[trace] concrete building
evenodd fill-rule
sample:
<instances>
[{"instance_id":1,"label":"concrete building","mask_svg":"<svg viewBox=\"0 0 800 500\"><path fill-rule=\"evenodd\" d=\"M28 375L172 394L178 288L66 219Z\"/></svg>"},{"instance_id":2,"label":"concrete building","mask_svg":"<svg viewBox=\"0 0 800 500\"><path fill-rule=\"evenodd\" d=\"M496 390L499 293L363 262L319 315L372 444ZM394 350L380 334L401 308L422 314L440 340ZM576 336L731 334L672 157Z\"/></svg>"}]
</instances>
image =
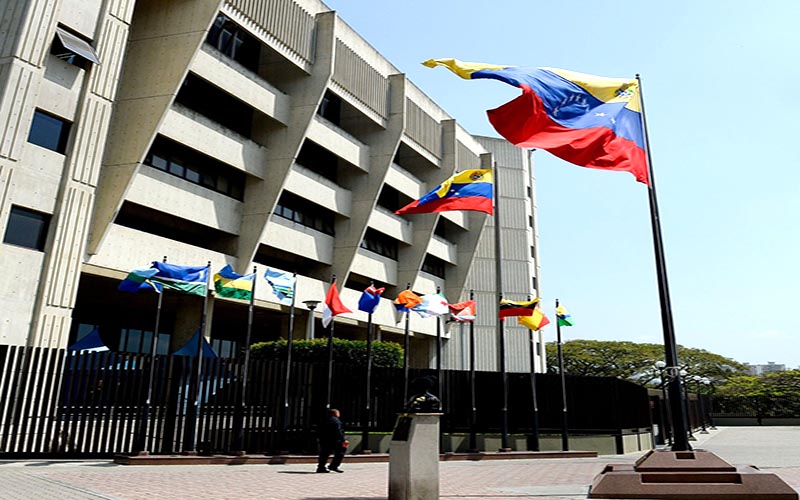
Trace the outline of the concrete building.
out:
<instances>
[{"instance_id":1,"label":"concrete building","mask_svg":"<svg viewBox=\"0 0 800 500\"><path fill-rule=\"evenodd\" d=\"M320 311L310 312L302 301L323 299L332 275L337 277L343 301L354 310L362 289L372 281L387 288L374 320L382 340L402 341L403 328L389 302L408 284L418 293L432 293L439 287L451 302L466 300L472 288L478 299L478 369L497 370L495 313L493 220L480 212L453 212L402 217L392 213L459 170L498 165L505 295L515 300L537 295L538 264L532 167L529 153L498 139L473 137L320 1L312 0L138 0L9 0L0 9L0 232L4 235L0 255L6 285L0 291L0 344L64 347L96 328L111 350L145 351L152 335L156 304L155 294L124 294L115 288L129 271L163 258L181 265L211 264L212 273L230 263L240 274L269 267L298 273L295 337L302 337ZM198 328L203 299L165 293L158 351L171 352L183 345ZM231 355L243 340L247 306L240 301L211 297L205 334L222 355ZM288 332L288 307L281 305L263 280L258 280L253 341L281 338ZM435 362L436 320L412 318L412 364L427 367ZM513 371L528 371L527 331L508 324L508 368ZM466 350L459 327L443 325L445 368L464 368ZM337 317L336 336L365 338L367 314L356 312Z\"/></svg>"},{"instance_id":2,"label":"concrete building","mask_svg":"<svg viewBox=\"0 0 800 500\"><path fill-rule=\"evenodd\" d=\"M747 368L750 375L758 376L763 375L769 373L773 373L777 372L786 371L786 367L785 364L777 364L771 361L766 364L745 364L746 368Z\"/></svg>"}]
</instances>

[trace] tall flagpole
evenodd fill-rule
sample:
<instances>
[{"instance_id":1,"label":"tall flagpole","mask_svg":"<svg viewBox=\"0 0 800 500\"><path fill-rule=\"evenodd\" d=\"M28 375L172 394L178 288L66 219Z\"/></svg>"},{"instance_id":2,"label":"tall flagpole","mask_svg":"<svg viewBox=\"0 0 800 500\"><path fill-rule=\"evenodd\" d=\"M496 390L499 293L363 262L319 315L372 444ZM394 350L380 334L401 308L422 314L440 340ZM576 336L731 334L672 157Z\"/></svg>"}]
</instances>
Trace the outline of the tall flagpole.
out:
<instances>
[{"instance_id":1,"label":"tall flagpole","mask_svg":"<svg viewBox=\"0 0 800 500\"><path fill-rule=\"evenodd\" d=\"M282 433L285 434L288 428L289 418L289 395L291 375L294 322L296 294L297 273L293 272L292 299L290 307L290 312L287 339L287 353L285 375L284 396L282 422Z\"/></svg>"},{"instance_id":2,"label":"tall flagpole","mask_svg":"<svg viewBox=\"0 0 800 500\"><path fill-rule=\"evenodd\" d=\"M665 258L659 216L654 175L646 121L642 84L640 74L635 74L639 87L642 125L647 162L649 184L648 188L650 211L660 301L665 354L666 370L668 381L668 400L674 428L672 451L688 451L692 449L688 441L686 415L686 403L683 397L681 381L679 375L679 367L669 291Z\"/></svg>"},{"instance_id":3,"label":"tall flagpole","mask_svg":"<svg viewBox=\"0 0 800 500\"><path fill-rule=\"evenodd\" d=\"M206 292L203 302L200 325L198 335L196 364L195 368L194 389L194 400L191 405L187 408L191 413L187 412L187 428L184 441L184 452L194 455L197 451L197 439L196 439L199 416L199 411L201 395L203 353L204 332L207 316L207 312L209 297L210 261L208 261L206 268Z\"/></svg>"},{"instance_id":4,"label":"tall flagpole","mask_svg":"<svg viewBox=\"0 0 800 500\"><path fill-rule=\"evenodd\" d=\"M327 345L328 351L327 384L326 401L326 409L330 409L331 407L332 384L333 368L334 355L333 344L333 336L334 332L335 316L332 315L328 331L328 341ZM336 275L333 273L330 286L336 286Z\"/></svg>"},{"instance_id":5,"label":"tall flagpole","mask_svg":"<svg viewBox=\"0 0 800 500\"><path fill-rule=\"evenodd\" d=\"M158 296L154 330L149 355L150 365L146 400L137 432L136 449L139 455L149 455L146 435L152 404L152 398L155 370L155 359L157 351L158 333L160 326L160 317L162 308L164 288L160 292L156 290ZM162 262L167 263L167 256L164 256Z\"/></svg>"},{"instance_id":6,"label":"tall flagpole","mask_svg":"<svg viewBox=\"0 0 800 500\"><path fill-rule=\"evenodd\" d=\"M442 374L442 337L440 316L436 314L436 333L437 337L436 352L436 369L438 386L437 391L438 389L437 395L441 403L443 409L444 407L443 387ZM438 285L436 288L436 293L439 294L441 290Z\"/></svg>"},{"instance_id":7,"label":"tall flagpole","mask_svg":"<svg viewBox=\"0 0 800 500\"><path fill-rule=\"evenodd\" d=\"M495 265L497 300L498 313L497 318L497 326L499 361L502 385L501 430L501 451L509 451L508 432L508 376L506 368L504 331L504 322L499 313L499 303L503 299L502 262L502 253L500 225L500 198L497 163L493 162L493 183L494 219Z\"/></svg>"},{"instance_id":8,"label":"tall flagpole","mask_svg":"<svg viewBox=\"0 0 800 500\"><path fill-rule=\"evenodd\" d=\"M475 338L474 325L476 318L470 321L469 329L470 341L469 339L470 377L470 399L471 403L470 424L470 451L477 452L477 438L476 434L477 418L476 398L475 375ZM474 300L474 290L470 289L470 300ZM477 318L477 309L474 314Z\"/></svg>"},{"instance_id":9,"label":"tall flagpole","mask_svg":"<svg viewBox=\"0 0 800 500\"><path fill-rule=\"evenodd\" d=\"M404 345L403 364L404 382L403 403L404 407L408 400L409 376L409 348L410 340L409 342L410 332L410 309L406 308L404 335ZM410 290L412 284L408 283L407 284L406 290Z\"/></svg>"},{"instance_id":10,"label":"tall flagpole","mask_svg":"<svg viewBox=\"0 0 800 500\"><path fill-rule=\"evenodd\" d=\"M559 300L557 298L555 302L556 308L556 318L557 340L558 362L561 387L562 403L562 423L561 427L562 447L562 451L569 451L568 434L568 412L566 390L565 376L562 345L561 326L558 317Z\"/></svg>"},{"instance_id":11,"label":"tall flagpole","mask_svg":"<svg viewBox=\"0 0 800 500\"><path fill-rule=\"evenodd\" d=\"M245 346L239 397L234 419L235 439L232 449L233 454L238 455L244 455L245 418L246 410L246 395L249 373L251 335L253 322L254 308L254 299L256 291L257 273L257 267L253 266L253 281L248 308L248 319L245 338Z\"/></svg>"},{"instance_id":12,"label":"tall flagpole","mask_svg":"<svg viewBox=\"0 0 800 500\"><path fill-rule=\"evenodd\" d=\"M368 314L367 337L367 358L366 369L365 392L365 403L362 421L362 453L371 453L369 446L369 432L371 412L371 383L372 361L373 315L371 310ZM374 281L370 281L370 286L374 287Z\"/></svg>"},{"instance_id":13,"label":"tall flagpole","mask_svg":"<svg viewBox=\"0 0 800 500\"><path fill-rule=\"evenodd\" d=\"M537 394L535 360L536 360L535 349L535 341L532 329L528 329L529 337L530 374L530 378L532 402L532 419L531 423L532 427L531 432L530 447L531 451L540 451L539 434L538 401ZM529 294L528 300L532 300Z\"/></svg>"}]
</instances>

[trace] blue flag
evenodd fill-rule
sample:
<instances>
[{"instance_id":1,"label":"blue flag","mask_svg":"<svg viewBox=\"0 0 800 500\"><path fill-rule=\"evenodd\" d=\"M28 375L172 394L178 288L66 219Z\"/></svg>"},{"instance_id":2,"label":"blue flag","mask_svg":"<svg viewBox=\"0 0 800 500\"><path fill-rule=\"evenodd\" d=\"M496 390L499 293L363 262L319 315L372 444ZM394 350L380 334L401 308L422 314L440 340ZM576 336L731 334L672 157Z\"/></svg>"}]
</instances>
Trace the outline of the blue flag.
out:
<instances>
[{"instance_id":1,"label":"blue flag","mask_svg":"<svg viewBox=\"0 0 800 500\"><path fill-rule=\"evenodd\" d=\"M179 349L173 353L173 355L180 356L189 356L193 357L197 356L197 349L198 335L200 335L200 330L198 329L191 339ZM218 356L205 338L204 336L202 340L203 350L203 359L217 358Z\"/></svg>"},{"instance_id":2,"label":"blue flag","mask_svg":"<svg viewBox=\"0 0 800 500\"><path fill-rule=\"evenodd\" d=\"M278 298L280 302L285 305L291 305L293 300L296 283L296 278L288 273L267 268L265 272L264 277L272 288L273 292Z\"/></svg>"},{"instance_id":3,"label":"blue flag","mask_svg":"<svg viewBox=\"0 0 800 500\"><path fill-rule=\"evenodd\" d=\"M358 303L358 309L372 315L380 302L381 295L385 290L385 288L375 288L372 284L363 291Z\"/></svg>"}]
</instances>

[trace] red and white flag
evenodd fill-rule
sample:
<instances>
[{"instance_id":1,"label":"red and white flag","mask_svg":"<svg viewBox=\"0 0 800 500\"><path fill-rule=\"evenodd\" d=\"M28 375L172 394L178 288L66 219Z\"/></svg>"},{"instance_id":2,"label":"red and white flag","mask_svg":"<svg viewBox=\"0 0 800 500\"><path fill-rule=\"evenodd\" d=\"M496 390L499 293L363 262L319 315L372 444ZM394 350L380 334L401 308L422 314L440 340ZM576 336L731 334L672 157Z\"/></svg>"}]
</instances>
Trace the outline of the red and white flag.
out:
<instances>
[{"instance_id":1,"label":"red and white flag","mask_svg":"<svg viewBox=\"0 0 800 500\"><path fill-rule=\"evenodd\" d=\"M352 313L352 311L345 306L341 301L338 291L336 287L336 282L334 281L330 286L326 295L322 319L323 327L327 327L336 315L347 313Z\"/></svg>"}]
</instances>

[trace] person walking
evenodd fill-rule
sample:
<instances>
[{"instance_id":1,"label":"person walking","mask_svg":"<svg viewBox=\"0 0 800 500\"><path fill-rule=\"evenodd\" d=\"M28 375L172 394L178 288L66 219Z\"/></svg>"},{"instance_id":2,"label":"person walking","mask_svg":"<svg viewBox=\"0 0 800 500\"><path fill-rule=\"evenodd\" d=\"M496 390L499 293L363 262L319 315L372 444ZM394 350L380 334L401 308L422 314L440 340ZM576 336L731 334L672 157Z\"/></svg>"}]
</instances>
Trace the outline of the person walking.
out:
<instances>
[{"instance_id":1,"label":"person walking","mask_svg":"<svg viewBox=\"0 0 800 500\"><path fill-rule=\"evenodd\" d=\"M319 450L319 458L316 473L322 473L335 472L342 473L340 466L347 447L349 443L345 438L342 422L339 418L341 413L336 409L329 409L327 418L321 425L318 432ZM333 453L333 458L329 466L326 468L328 457Z\"/></svg>"}]
</instances>

